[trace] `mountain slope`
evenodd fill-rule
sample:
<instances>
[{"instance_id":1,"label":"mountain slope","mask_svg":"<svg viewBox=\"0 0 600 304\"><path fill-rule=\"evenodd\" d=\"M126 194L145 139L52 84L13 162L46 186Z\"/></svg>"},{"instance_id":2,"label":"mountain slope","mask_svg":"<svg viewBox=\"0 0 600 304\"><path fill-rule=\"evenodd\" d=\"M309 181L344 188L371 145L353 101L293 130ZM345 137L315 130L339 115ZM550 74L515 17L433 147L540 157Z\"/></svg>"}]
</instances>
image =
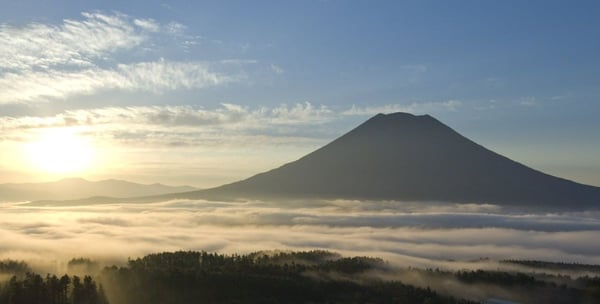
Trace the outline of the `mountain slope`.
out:
<instances>
[{"instance_id":1,"label":"mountain slope","mask_svg":"<svg viewBox=\"0 0 600 304\"><path fill-rule=\"evenodd\" d=\"M207 190L175 195L181 197L275 198L335 198L348 199L474 202L535 206L600 206L600 188L580 184L545 174L518 163L491 151L475 143L428 115L419 116L403 113L379 114L327 145L297 160L270 171L258 174L245 180Z\"/></svg>"},{"instance_id":2,"label":"mountain slope","mask_svg":"<svg viewBox=\"0 0 600 304\"><path fill-rule=\"evenodd\" d=\"M0 202L11 201L50 200L69 200L97 196L127 197L151 195L158 195L168 193L192 191L196 189L188 186L175 187L158 184L147 185L118 180L106 180L94 182L79 178L70 178L54 182L40 183L4 184L0 184Z\"/></svg>"}]
</instances>

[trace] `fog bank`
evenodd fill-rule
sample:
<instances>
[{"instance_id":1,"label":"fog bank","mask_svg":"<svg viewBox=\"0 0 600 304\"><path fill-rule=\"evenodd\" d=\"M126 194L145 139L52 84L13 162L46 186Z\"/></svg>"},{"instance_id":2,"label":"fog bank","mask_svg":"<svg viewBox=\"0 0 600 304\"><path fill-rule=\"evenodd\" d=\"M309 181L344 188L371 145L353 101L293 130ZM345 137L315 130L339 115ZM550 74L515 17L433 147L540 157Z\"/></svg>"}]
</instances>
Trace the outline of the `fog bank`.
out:
<instances>
[{"instance_id":1,"label":"fog bank","mask_svg":"<svg viewBox=\"0 0 600 304\"><path fill-rule=\"evenodd\" d=\"M431 265L453 267L449 260L467 261L487 257L494 259L527 259L600 264L600 244L589 241L596 238L600 229L600 214L595 212L551 213L523 213L503 210L494 205L422 205L411 203L387 202L325 201L287 203L252 201L242 203L178 200L147 204L112 204L97 206L57 207L32 207L17 203L0 205L0 258L22 259L34 264L48 262L60 269L69 258L83 256L114 262L154 252L181 250L201 250L228 253L244 253L261 250L300 250L325 249L351 255L365 255L381 257L399 265L427 267Z\"/></svg>"}]
</instances>

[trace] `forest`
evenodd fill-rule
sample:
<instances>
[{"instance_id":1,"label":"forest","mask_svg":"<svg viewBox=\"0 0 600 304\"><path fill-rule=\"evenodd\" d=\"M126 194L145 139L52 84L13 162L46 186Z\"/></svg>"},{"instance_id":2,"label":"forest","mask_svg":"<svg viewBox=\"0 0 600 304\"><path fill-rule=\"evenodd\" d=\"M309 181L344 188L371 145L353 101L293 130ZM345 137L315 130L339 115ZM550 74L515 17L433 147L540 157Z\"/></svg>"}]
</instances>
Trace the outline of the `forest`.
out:
<instances>
[{"instance_id":1,"label":"forest","mask_svg":"<svg viewBox=\"0 0 600 304\"><path fill-rule=\"evenodd\" d=\"M527 303L600 303L600 277L584 275L575 277L538 272L524 272L497 270L467 269L454 271L437 269L401 268L375 257L345 257L333 252L316 250L297 252L258 252L241 255L191 251L163 252L128 260L126 264L100 267L98 262L85 258L75 258L68 262L68 274L59 276L52 274L38 275L24 261L0 261L0 277L4 280L0 285L0 304L41 303L63 304L178 303L434 303L477 303L492 297ZM523 264L543 265L529 261Z\"/></svg>"}]
</instances>

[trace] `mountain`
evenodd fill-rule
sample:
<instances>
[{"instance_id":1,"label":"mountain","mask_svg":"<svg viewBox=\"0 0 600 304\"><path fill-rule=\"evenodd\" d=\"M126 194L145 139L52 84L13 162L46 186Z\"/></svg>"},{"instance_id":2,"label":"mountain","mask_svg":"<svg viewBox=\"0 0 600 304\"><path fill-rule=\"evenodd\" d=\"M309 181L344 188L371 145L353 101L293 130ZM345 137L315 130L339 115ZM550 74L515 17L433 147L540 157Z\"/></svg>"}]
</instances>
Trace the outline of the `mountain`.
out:
<instances>
[{"instance_id":1,"label":"mountain","mask_svg":"<svg viewBox=\"0 0 600 304\"><path fill-rule=\"evenodd\" d=\"M211 189L173 195L169 197L194 198L281 198L310 199L315 198L338 199L393 200L489 203L507 205L561 207L581 207L600 206L600 188L581 184L546 174L523 165L487 149L466 138L429 115L417 116L405 113L379 114L325 146L297 160L270 171L258 174L247 179Z\"/></svg>"},{"instance_id":2,"label":"mountain","mask_svg":"<svg viewBox=\"0 0 600 304\"><path fill-rule=\"evenodd\" d=\"M13 201L48 200L68 200L84 198L95 196L127 197L151 195L158 195L168 193L184 192L196 190L196 188L185 186L175 187L158 184L147 185L112 179L94 182L79 178L69 178L58 181L42 183L0 184L0 202Z\"/></svg>"}]
</instances>

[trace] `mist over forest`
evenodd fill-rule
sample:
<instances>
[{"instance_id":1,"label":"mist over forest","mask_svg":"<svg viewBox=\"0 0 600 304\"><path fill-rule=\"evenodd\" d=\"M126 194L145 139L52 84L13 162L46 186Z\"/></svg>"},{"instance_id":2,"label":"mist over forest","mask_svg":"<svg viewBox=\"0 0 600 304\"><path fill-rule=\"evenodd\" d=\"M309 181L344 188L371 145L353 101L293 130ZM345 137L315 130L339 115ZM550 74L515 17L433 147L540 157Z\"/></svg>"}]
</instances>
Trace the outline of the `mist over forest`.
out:
<instances>
[{"instance_id":1,"label":"mist over forest","mask_svg":"<svg viewBox=\"0 0 600 304\"><path fill-rule=\"evenodd\" d=\"M154 203L129 203L52 207L33 206L27 203L7 203L0 205L0 261L25 261L16 271L0 269L0 278L8 288L12 275L17 275L12 284L54 280L44 274L75 276L82 281L89 275L98 290L101 283L105 299L111 303L156 303L170 302L142 290L155 290L157 284L174 295L172 303L182 303L193 298L221 302L240 300L246 302L308 301L361 302L369 299L383 303L402 290L421 299L431 299L432 303L465 303L493 298L520 300L526 303L568 303L574 299L586 299L591 304L597 295L594 281L600 274L598 253L600 245L589 241L597 235L600 225L598 212L558 212L513 210L494 205L325 200L276 202L266 201L227 202L191 200L174 200ZM548 302L532 302L523 297L523 283L541 294L563 294ZM197 261L202 252L219 252L213 257L223 268L205 270ZM231 298L221 298L228 292L204 291L227 289L228 282L242 282L242 291ZM326 263L338 260L341 266L346 259L366 264L348 272ZM280 290L268 299L253 294L250 290L259 287ZM158 252L176 252L181 250L200 253L178 254L151 255ZM315 259L308 268L290 265L306 263L307 256ZM306 253L295 255L290 252L316 250L327 250L310 255ZM128 285L133 275L142 285ZM258 261L261 252L273 260ZM529 263L520 261L544 261L553 263ZM167 269L173 265L186 270ZM170 263L171 259L184 261Z\"/></svg>"},{"instance_id":2,"label":"mist over forest","mask_svg":"<svg viewBox=\"0 0 600 304\"><path fill-rule=\"evenodd\" d=\"M334 252L320 250L304 251L285 251L273 250L229 255L197 251L162 252L128 260L125 264L100 267L100 262L86 258L74 258L68 261L66 273L59 277L55 274L39 275L26 263L12 260L0 261L0 274L10 278L0 283L0 303L21 304L55 303L92 304L125 303L186 303L195 302L226 303L398 303L478 303L499 297L525 303L596 303L600 294L600 266L568 263L556 263L526 260L507 260L494 263L498 268L490 270L464 268L460 270L406 267L395 265L379 258L363 256L346 257ZM490 262L480 259L479 265ZM551 268L561 274L548 272Z\"/></svg>"}]
</instances>

